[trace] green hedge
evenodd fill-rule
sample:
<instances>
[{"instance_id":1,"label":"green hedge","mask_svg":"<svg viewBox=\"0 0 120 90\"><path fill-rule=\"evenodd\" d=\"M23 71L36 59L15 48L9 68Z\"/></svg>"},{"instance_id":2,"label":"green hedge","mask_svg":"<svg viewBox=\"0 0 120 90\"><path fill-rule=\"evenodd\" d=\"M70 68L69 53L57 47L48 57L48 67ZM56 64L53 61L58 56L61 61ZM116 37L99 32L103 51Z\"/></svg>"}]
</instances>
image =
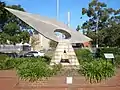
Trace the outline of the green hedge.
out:
<instances>
[{"instance_id":1,"label":"green hedge","mask_svg":"<svg viewBox=\"0 0 120 90\"><path fill-rule=\"evenodd\" d=\"M51 59L51 58L47 56L36 58L11 58L4 54L1 54L0 57L0 70L4 70L16 68L21 64L24 62L26 62L31 61L29 60L36 61L37 60L38 61L39 60L44 62L48 64L49 66Z\"/></svg>"},{"instance_id":2,"label":"green hedge","mask_svg":"<svg viewBox=\"0 0 120 90\"><path fill-rule=\"evenodd\" d=\"M104 57L104 53L113 53L115 55L120 55L120 48L115 47L112 47L108 48L99 48L100 50L100 55L103 59Z\"/></svg>"},{"instance_id":3,"label":"green hedge","mask_svg":"<svg viewBox=\"0 0 120 90\"><path fill-rule=\"evenodd\" d=\"M111 47L109 48L100 48L100 54L101 58L105 59L104 54L105 53L113 53L115 57L114 60L116 66L119 67L120 67L120 48L115 47Z\"/></svg>"},{"instance_id":4,"label":"green hedge","mask_svg":"<svg viewBox=\"0 0 120 90\"><path fill-rule=\"evenodd\" d=\"M83 62L88 61L86 62L90 62L93 58L93 56L91 52L87 49L79 49L75 50L76 55L80 64Z\"/></svg>"}]
</instances>

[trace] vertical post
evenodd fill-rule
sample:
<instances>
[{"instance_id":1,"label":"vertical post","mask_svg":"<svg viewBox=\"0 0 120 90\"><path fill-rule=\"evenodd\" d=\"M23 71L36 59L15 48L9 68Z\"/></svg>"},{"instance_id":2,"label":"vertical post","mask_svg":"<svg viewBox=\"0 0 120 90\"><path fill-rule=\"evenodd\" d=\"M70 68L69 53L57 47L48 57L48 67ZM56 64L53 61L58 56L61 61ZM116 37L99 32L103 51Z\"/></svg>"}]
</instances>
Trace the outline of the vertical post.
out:
<instances>
[{"instance_id":1,"label":"vertical post","mask_svg":"<svg viewBox=\"0 0 120 90\"><path fill-rule=\"evenodd\" d=\"M112 63L114 66L114 58L112 58Z\"/></svg>"},{"instance_id":2,"label":"vertical post","mask_svg":"<svg viewBox=\"0 0 120 90\"><path fill-rule=\"evenodd\" d=\"M68 21L67 24L69 28L70 26L70 12L68 12ZM68 41L68 53L69 51L69 50L70 46L69 48L70 43Z\"/></svg>"},{"instance_id":3,"label":"vertical post","mask_svg":"<svg viewBox=\"0 0 120 90\"><path fill-rule=\"evenodd\" d=\"M59 11L60 1L58 0L57 1L56 5L57 3L57 11L56 12L57 16L57 20L59 20ZM62 39L62 35L63 34L59 33L60 39Z\"/></svg>"},{"instance_id":4,"label":"vertical post","mask_svg":"<svg viewBox=\"0 0 120 90\"><path fill-rule=\"evenodd\" d=\"M59 18L59 0L57 0L57 21Z\"/></svg>"},{"instance_id":5,"label":"vertical post","mask_svg":"<svg viewBox=\"0 0 120 90\"><path fill-rule=\"evenodd\" d=\"M106 78L107 75L106 74L106 69L105 72L105 80ZM107 58L106 61L106 67L104 68L107 68Z\"/></svg>"},{"instance_id":6,"label":"vertical post","mask_svg":"<svg viewBox=\"0 0 120 90\"><path fill-rule=\"evenodd\" d=\"M68 12L68 27L70 27L70 12Z\"/></svg>"},{"instance_id":7,"label":"vertical post","mask_svg":"<svg viewBox=\"0 0 120 90\"><path fill-rule=\"evenodd\" d=\"M40 33L40 39L41 49L43 45L43 37Z\"/></svg>"},{"instance_id":8,"label":"vertical post","mask_svg":"<svg viewBox=\"0 0 120 90\"><path fill-rule=\"evenodd\" d=\"M98 33L98 27L99 17L97 17L96 29L96 36ZM96 48L100 47L98 45L98 37L96 40Z\"/></svg>"}]
</instances>

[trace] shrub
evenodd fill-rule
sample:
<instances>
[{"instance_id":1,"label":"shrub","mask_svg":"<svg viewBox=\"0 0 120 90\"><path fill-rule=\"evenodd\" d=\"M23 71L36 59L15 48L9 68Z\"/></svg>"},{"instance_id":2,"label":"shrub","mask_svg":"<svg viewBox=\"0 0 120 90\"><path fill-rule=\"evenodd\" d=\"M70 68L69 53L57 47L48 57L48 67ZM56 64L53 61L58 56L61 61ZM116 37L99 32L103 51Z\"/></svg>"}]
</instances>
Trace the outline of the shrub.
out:
<instances>
[{"instance_id":1,"label":"shrub","mask_svg":"<svg viewBox=\"0 0 120 90\"><path fill-rule=\"evenodd\" d=\"M39 61L43 61L48 64L50 63L51 58L47 56L36 58L11 58L4 54L3 54L1 55L0 56L0 70L3 70L16 68L21 64L25 62L26 62L30 61L28 62L32 61L30 62Z\"/></svg>"},{"instance_id":2,"label":"shrub","mask_svg":"<svg viewBox=\"0 0 120 90\"><path fill-rule=\"evenodd\" d=\"M48 77L52 76L52 69L50 69L50 67L44 62L39 60L33 61L34 60L30 60L26 62L24 62L18 66L20 67L17 68L17 72L20 78L25 80L34 81L44 79Z\"/></svg>"},{"instance_id":3,"label":"shrub","mask_svg":"<svg viewBox=\"0 0 120 90\"><path fill-rule=\"evenodd\" d=\"M14 67L17 68L18 66L24 62L26 62L30 59L26 58L13 58L11 59L15 62Z\"/></svg>"},{"instance_id":4,"label":"shrub","mask_svg":"<svg viewBox=\"0 0 120 90\"><path fill-rule=\"evenodd\" d=\"M87 49L79 49L75 50L76 55L80 64L83 62L88 61L86 62L90 62L93 58L93 56L91 52Z\"/></svg>"},{"instance_id":5,"label":"shrub","mask_svg":"<svg viewBox=\"0 0 120 90\"><path fill-rule=\"evenodd\" d=\"M57 65L49 66L44 60L44 58L34 59L36 58L32 59L34 58L28 58L30 59L23 62L20 64L19 65L16 69L17 69L17 72L20 78L24 80L34 81L38 80L47 79L47 78L57 74L58 72L59 70L60 72L61 66L62 65Z\"/></svg>"},{"instance_id":6,"label":"shrub","mask_svg":"<svg viewBox=\"0 0 120 90\"><path fill-rule=\"evenodd\" d=\"M115 62L115 65L118 67L120 67L120 55L115 55L115 60L114 58Z\"/></svg>"},{"instance_id":7,"label":"shrub","mask_svg":"<svg viewBox=\"0 0 120 90\"><path fill-rule=\"evenodd\" d=\"M48 65L50 61L50 58L46 56L45 57L35 58L9 58L3 55L2 56L2 57L0 61L0 69L3 70L16 68L18 76L22 79L32 81L40 80L45 79L51 76L56 75L61 68L62 67L61 64L56 65L58 64L56 64L52 66L50 66Z\"/></svg>"},{"instance_id":8,"label":"shrub","mask_svg":"<svg viewBox=\"0 0 120 90\"><path fill-rule=\"evenodd\" d=\"M99 82L103 79L105 79L109 77L112 77L115 73L115 68L109 61L105 62L107 61L100 59L98 60L94 60L88 63L89 62L84 62L84 63L81 67L79 72L83 74L90 82L90 83Z\"/></svg>"},{"instance_id":9,"label":"shrub","mask_svg":"<svg viewBox=\"0 0 120 90\"><path fill-rule=\"evenodd\" d=\"M9 61L9 57L5 54L1 54L0 57L0 70L11 69L13 66L12 62Z\"/></svg>"},{"instance_id":10,"label":"shrub","mask_svg":"<svg viewBox=\"0 0 120 90\"><path fill-rule=\"evenodd\" d=\"M0 54L0 61L2 61L6 59L7 58L9 57L5 54Z\"/></svg>"},{"instance_id":11,"label":"shrub","mask_svg":"<svg viewBox=\"0 0 120 90\"><path fill-rule=\"evenodd\" d=\"M4 61L5 68L4 66L4 70L13 69L15 67L15 63L11 58L7 58L5 62Z\"/></svg>"},{"instance_id":12,"label":"shrub","mask_svg":"<svg viewBox=\"0 0 120 90\"><path fill-rule=\"evenodd\" d=\"M57 75L59 71L60 72L62 68L62 65L60 64L56 64L52 66L53 74L53 75Z\"/></svg>"},{"instance_id":13,"label":"shrub","mask_svg":"<svg viewBox=\"0 0 120 90\"><path fill-rule=\"evenodd\" d=\"M47 56L44 56L40 58L43 58L46 63L49 64L50 64L51 60L51 57Z\"/></svg>"}]
</instances>

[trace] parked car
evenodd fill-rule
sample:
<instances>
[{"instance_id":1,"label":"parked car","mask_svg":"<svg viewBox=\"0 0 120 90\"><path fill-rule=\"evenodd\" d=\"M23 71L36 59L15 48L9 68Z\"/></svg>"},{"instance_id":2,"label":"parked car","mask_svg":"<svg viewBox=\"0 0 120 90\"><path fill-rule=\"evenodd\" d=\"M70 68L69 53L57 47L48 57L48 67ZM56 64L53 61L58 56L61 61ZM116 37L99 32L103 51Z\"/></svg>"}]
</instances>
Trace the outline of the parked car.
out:
<instances>
[{"instance_id":1,"label":"parked car","mask_svg":"<svg viewBox=\"0 0 120 90\"><path fill-rule=\"evenodd\" d=\"M32 53L25 53L25 54L21 56L23 57L34 57L34 54Z\"/></svg>"},{"instance_id":2,"label":"parked car","mask_svg":"<svg viewBox=\"0 0 120 90\"><path fill-rule=\"evenodd\" d=\"M25 54L20 56L21 57L35 57L44 56L44 53L36 51L30 51L26 53Z\"/></svg>"}]
</instances>

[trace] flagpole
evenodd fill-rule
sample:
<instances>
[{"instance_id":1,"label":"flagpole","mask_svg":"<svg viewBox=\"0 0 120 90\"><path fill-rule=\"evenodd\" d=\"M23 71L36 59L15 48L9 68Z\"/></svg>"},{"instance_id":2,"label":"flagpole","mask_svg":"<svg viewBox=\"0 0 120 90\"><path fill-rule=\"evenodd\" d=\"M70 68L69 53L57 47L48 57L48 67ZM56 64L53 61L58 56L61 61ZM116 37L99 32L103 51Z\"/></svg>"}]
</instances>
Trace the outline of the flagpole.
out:
<instances>
[{"instance_id":1,"label":"flagpole","mask_svg":"<svg viewBox=\"0 0 120 90\"><path fill-rule=\"evenodd\" d=\"M67 24L69 28L70 26L70 12L68 12ZM68 53L69 51L69 46L70 42L68 45Z\"/></svg>"},{"instance_id":2,"label":"flagpole","mask_svg":"<svg viewBox=\"0 0 120 90\"><path fill-rule=\"evenodd\" d=\"M70 26L70 12L68 12L68 23L67 24L69 28Z\"/></svg>"},{"instance_id":3,"label":"flagpole","mask_svg":"<svg viewBox=\"0 0 120 90\"><path fill-rule=\"evenodd\" d=\"M60 0L57 0L57 20L59 20L59 12ZM62 34L60 32L59 36L60 34L60 39L62 39Z\"/></svg>"},{"instance_id":4,"label":"flagpole","mask_svg":"<svg viewBox=\"0 0 120 90\"><path fill-rule=\"evenodd\" d=\"M57 21L59 18L59 0L57 0Z\"/></svg>"}]
</instances>

